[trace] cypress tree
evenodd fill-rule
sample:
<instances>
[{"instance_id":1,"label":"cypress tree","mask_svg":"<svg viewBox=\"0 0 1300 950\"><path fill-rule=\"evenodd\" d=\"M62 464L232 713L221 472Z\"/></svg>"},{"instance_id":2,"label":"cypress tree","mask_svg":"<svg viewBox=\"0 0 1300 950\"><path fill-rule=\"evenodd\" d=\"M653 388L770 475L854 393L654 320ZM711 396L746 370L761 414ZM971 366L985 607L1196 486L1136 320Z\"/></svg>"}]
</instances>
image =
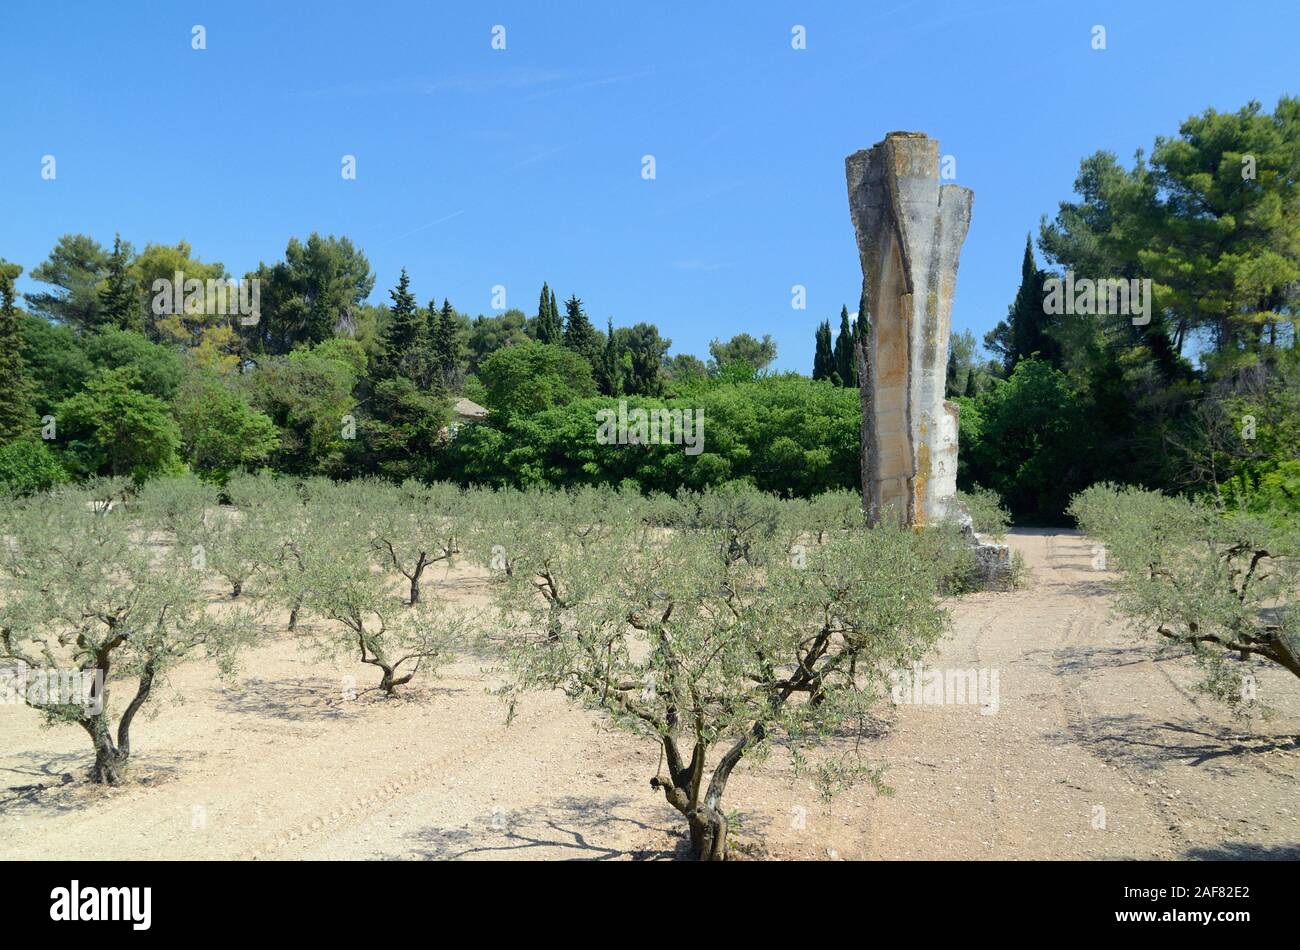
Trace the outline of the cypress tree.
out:
<instances>
[{"instance_id":1,"label":"cypress tree","mask_svg":"<svg viewBox=\"0 0 1300 950\"><path fill-rule=\"evenodd\" d=\"M18 438L33 434L37 423L34 407L35 386L21 352L22 340L18 313L16 307L12 268L0 260L0 444L6 444Z\"/></svg>"},{"instance_id":2,"label":"cypress tree","mask_svg":"<svg viewBox=\"0 0 1300 950\"><path fill-rule=\"evenodd\" d=\"M834 366L843 386L857 387L856 365L854 358L854 345L853 334L846 306L842 306L839 333L835 341L833 352Z\"/></svg>"},{"instance_id":3,"label":"cypress tree","mask_svg":"<svg viewBox=\"0 0 1300 950\"><path fill-rule=\"evenodd\" d=\"M814 380L831 379L835 366L835 362L832 347L829 321L824 321L817 326L815 338L815 350L812 377Z\"/></svg>"},{"instance_id":4,"label":"cypress tree","mask_svg":"<svg viewBox=\"0 0 1300 950\"><path fill-rule=\"evenodd\" d=\"M555 304L555 296L545 281L540 294L538 314L535 326L535 336L540 343L561 344L563 328Z\"/></svg>"},{"instance_id":5,"label":"cypress tree","mask_svg":"<svg viewBox=\"0 0 1300 950\"><path fill-rule=\"evenodd\" d=\"M618 349L611 317L607 324L607 333L605 346L598 374L598 381L603 395L615 396L623 394L622 376Z\"/></svg>"},{"instance_id":6,"label":"cypress tree","mask_svg":"<svg viewBox=\"0 0 1300 950\"><path fill-rule=\"evenodd\" d=\"M102 317L105 324L124 330L144 332L143 311L135 282L127 271L129 254L129 248L122 243L120 234L115 236L114 246L108 262L108 272L105 285L99 292L102 308Z\"/></svg>"},{"instance_id":7,"label":"cypress tree","mask_svg":"<svg viewBox=\"0 0 1300 950\"><path fill-rule=\"evenodd\" d=\"M985 338L985 344L1001 357L1005 370L1009 374L1020 360L1035 354L1056 368L1061 367L1061 348L1049 331L1051 321L1044 308L1046 273L1037 268L1034 260L1031 236L1027 236L1025 252L1022 263L1022 279L1013 303L1009 308L1006 320L1000 322Z\"/></svg>"},{"instance_id":8,"label":"cypress tree","mask_svg":"<svg viewBox=\"0 0 1300 950\"><path fill-rule=\"evenodd\" d=\"M566 303L566 319L564 331L564 345L585 357L594 367L600 363L599 343L595 329L585 313L581 300L574 294Z\"/></svg>"},{"instance_id":9,"label":"cypress tree","mask_svg":"<svg viewBox=\"0 0 1300 950\"><path fill-rule=\"evenodd\" d=\"M949 347L946 370L945 391L945 397L950 398L958 394L958 366L955 348Z\"/></svg>"},{"instance_id":10,"label":"cypress tree","mask_svg":"<svg viewBox=\"0 0 1300 950\"><path fill-rule=\"evenodd\" d=\"M864 286L860 299L859 307L854 324L854 352L856 356L857 351L866 346L870 341L871 324L868 310L866 290ZM858 377L858 363L855 357L854 363L854 375L858 385L861 386L861 381Z\"/></svg>"}]
</instances>

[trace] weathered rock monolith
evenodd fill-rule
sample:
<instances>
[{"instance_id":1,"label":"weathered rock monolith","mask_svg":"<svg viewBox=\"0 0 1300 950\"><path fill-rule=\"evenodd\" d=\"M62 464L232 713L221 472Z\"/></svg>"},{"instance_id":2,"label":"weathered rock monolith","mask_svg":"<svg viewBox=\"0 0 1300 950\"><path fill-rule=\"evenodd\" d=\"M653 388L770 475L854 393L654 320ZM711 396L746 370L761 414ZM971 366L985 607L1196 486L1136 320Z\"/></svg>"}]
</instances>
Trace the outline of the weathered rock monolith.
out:
<instances>
[{"instance_id":1,"label":"weathered rock monolith","mask_svg":"<svg viewBox=\"0 0 1300 950\"><path fill-rule=\"evenodd\" d=\"M866 333L859 336L856 353L862 404L862 470L864 506L869 524L889 515L917 528L960 513L954 509L958 444L957 407L944 399L952 301L960 252L969 226L974 193L957 185L941 184L938 142L919 132L892 132L871 148L853 153L846 160L849 205L861 261ZM1005 560L1005 547L1001 553L981 551L982 559Z\"/></svg>"}]
</instances>

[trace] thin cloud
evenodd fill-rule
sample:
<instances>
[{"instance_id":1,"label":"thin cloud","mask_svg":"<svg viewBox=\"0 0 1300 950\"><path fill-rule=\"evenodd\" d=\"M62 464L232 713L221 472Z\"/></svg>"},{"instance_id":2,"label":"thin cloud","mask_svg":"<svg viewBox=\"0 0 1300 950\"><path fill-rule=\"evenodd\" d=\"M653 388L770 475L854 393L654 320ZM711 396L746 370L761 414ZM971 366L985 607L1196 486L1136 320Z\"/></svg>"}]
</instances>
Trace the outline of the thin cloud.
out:
<instances>
[{"instance_id":1,"label":"thin cloud","mask_svg":"<svg viewBox=\"0 0 1300 950\"><path fill-rule=\"evenodd\" d=\"M432 96L454 92L482 92L500 89L525 89L570 80L573 76L572 72L553 70L511 69L486 73L448 77L439 79L419 78L391 79L362 79L341 84L300 91L294 95L300 98L396 96Z\"/></svg>"},{"instance_id":2,"label":"thin cloud","mask_svg":"<svg viewBox=\"0 0 1300 950\"><path fill-rule=\"evenodd\" d=\"M524 101L532 101L561 93L576 92L629 81L646 77L654 74L655 69L651 68L631 73L609 75L558 88L541 91L527 97Z\"/></svg>"},{"instance_id":3,"label":"thin cloud","mask_svg":"<svg viewBox=\"0 0 1300 950\"><path fill-rule=\"evenodd\" d=\"M724 263L708 261L696 258L696 259L679 260L671 262L671 266L675 269L688 271L705 272L712 272L723 268L729 265Z\"/></svg>"},{"instance_id":4,"label":"thin cloud","mask_svg":"<svg viewBox=\"0 0 1300 950\"><path fill-rule=\"evenodd\" d=\"M403 239L455 218L465 213L465 209L462 209L420 226L402 234L396 236L380 243L378 246L384 246L395 241Z\"/></svg>"},{"instance_id":5,"label":"thin cloud","mask_svg":"<svg viewBox=\"0 0 1300 950\"><path fill-rule=\"evenodd\" d=\"M569 146L561 145L546 149L541 151L510 166L510 170L515 170L545 159L562 151Z\"/></svg>"}]
</instances>

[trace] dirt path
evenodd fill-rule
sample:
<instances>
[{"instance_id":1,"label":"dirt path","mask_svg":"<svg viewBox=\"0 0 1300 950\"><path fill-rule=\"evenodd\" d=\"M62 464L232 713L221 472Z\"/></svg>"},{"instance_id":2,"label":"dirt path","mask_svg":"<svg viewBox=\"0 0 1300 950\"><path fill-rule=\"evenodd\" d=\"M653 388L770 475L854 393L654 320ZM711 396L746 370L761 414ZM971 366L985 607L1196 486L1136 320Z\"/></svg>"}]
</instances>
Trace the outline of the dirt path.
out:
<instances>
[{"instance_id":1,"label":"dirt path","mask_svg":"<svg viewBox=\"0 0 1300 950\"><path fill-rule=\"evenodd\" d=\"M1238 724L1216 704L1192 692L1196 670L1185 660L1159 660L1154 648L1110 617L1109 574L1094 568L1094 548L1084 537L1042 532L1017 532L1012 541L1033 573L1030 588L1007 595L976 595L955 609L955 635L932 661L934 668L986 668L999 670L999 710L989 716L970 706L903 706L885 750L897 796L876 803L866 854L886 858L1063 858L1300 856L1300 822L1297 801L1300 749L1293 741L1300 730L1300 684L1282 670L1260 675L1261 696L1285 713L1270 723Z\"/></svg>"},{"instance_id":2,"label":"dirt path","mask_svg":"<svg viewBox=\"0 0 1300 950\"><path fill-rule=\"evenodd\" d=\"M402 702L339 702L344 675L366 686L374 671L322 662L285 635L257 649L237 687L224 691L204 664L180 668L176 683L189 699L137 724L135 783L117 790L84 785L84 736L72 728L42 729L31 709L0 706L0 859L45 857L419 859L663 858L680 849L681 822L648 785L658 757L652 745L604 728L600 718L551 695L529 697L509 728L482 659L464 656ZM777 755L760 771L741 767L729 788L730 807L738 810L740 850L772 857L857 858L1299 857L1300 685L1282 671L1259 676L1260 695L1280 711L1272 722L1235 723L1221 708L1191 692L1196 673L1183 661L1164 661L1109 616L1108 573L1094 569L1090 543L1068 533L1016 532L1010 542L1025 555L1032 581L1025 591L969 596L953 605L954 632L923 671L983 671L990 703L903 704L890 711L870 749L896 794L885 798L859 787L824 805ZM468 603L482 588L473 571L456 571L441 580L445 592Z\"/></svg>"}]
</instances>

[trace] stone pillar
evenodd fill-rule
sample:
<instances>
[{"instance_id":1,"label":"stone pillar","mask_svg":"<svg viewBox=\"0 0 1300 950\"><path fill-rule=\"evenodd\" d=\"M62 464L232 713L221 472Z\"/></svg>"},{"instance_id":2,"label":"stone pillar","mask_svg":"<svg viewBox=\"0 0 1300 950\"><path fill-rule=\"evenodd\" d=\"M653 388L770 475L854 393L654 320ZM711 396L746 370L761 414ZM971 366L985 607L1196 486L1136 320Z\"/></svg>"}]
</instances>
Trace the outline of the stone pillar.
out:
<instances>
[{"instance_id":1,"label":"stone pillar","mask_svg":"<svg viewBox=\"0 0 1300 950\"><path fill-rule=\"evenodd\" d=\"M863 412L861 449L864 504L869 523L877 522L887 510L910 526L921 526L945 517L956 490L957 406L944 400L951 308L960 250L969 226L973 193L964 187L940 183L938 142L921 133L893 132L871 148L852 154L845 160L849 202L864 277L862 299L868 332L859 339L856 354Z\"/></svg>"}]
</instances>

